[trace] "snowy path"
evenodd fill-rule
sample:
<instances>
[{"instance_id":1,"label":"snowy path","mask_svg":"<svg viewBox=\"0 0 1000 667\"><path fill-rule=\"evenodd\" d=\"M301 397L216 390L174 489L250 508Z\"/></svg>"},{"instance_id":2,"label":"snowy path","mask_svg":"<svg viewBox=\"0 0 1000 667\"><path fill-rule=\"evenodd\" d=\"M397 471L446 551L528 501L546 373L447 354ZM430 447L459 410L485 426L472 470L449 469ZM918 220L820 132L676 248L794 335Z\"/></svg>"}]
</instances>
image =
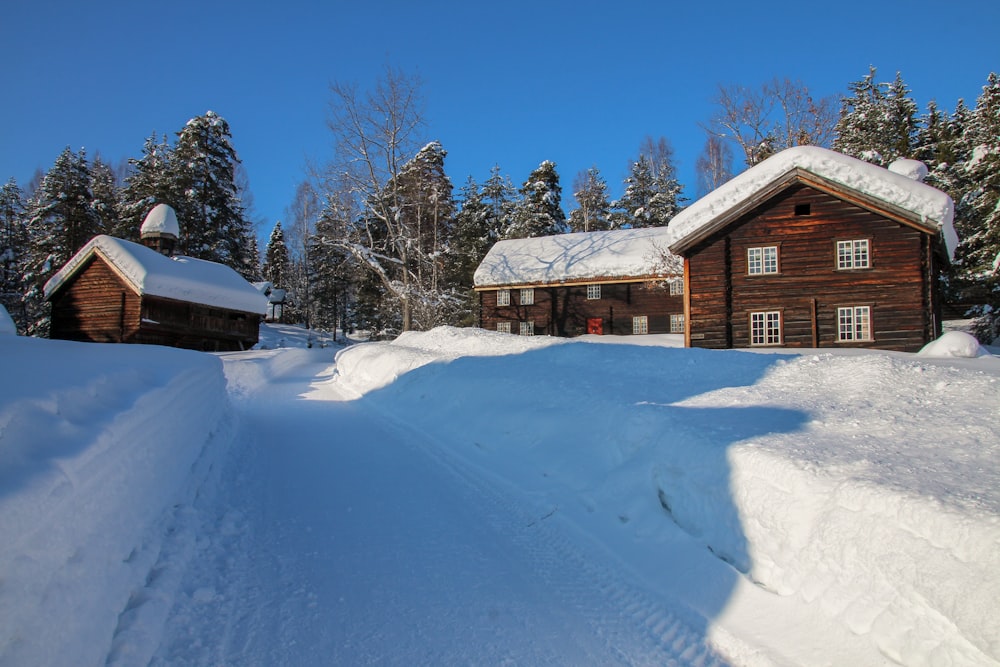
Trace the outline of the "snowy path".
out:
<instances>
[{"instance_id":1,"label":"snowy path","mask_svg":"<svg viewBox=\"0 0 1000 667\"><path fill-rule=\"evenodd\" d=\"M312 382L330 369L311 363L237 401L245 427L238 457L214 508L202 508L208 518L200 559L187 576L167 623L167 634L152 664L314 665L357 664L725 664L705 646L703 636L648 599L608 562L559 532L517 499L438 455L432 443L352 400L304 400ZM338 398L327 385L326 399Z\"/></svg>"}]
</instances>

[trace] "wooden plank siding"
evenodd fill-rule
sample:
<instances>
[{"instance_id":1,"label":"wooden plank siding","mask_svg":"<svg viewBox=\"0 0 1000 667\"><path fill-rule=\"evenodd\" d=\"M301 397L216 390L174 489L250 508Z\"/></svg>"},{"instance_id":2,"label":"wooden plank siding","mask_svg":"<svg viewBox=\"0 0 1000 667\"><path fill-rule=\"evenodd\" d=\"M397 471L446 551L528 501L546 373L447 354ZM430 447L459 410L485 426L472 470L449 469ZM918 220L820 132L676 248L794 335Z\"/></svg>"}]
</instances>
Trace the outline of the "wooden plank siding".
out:
<instances>
[{"instance_id":1,"label":"wooden plank siding","mask_svg":"<svg viewBox=\"0 0 1000 667\"><path fill-rule=\"evenodd\" d=\"M718 348L750 346L750 312L780 311L783 347L863 347L915 351L938 334L939 320L932 314L941 309L934 290L937 263L928 234L802 184L795 184L764 202L686 253L689 285L689 341L692 346ZM872 341L838 342L837 308L851 306L871 307ZM870 269L837 270L837 241L869 240ZM777 246L778 274L752 275L748 274L747 248Z\"/></svg>"},{"instance_id":2,"label":"wooden plank siding","mask_svg":"<svg viewBox=\"0 0 1000 667\"><path fill-rule=\"evenodd\" d=\"M98 255L94 255L52 298L51 338L89 342L154 344L206 351L233 351L250 348L259 339L259 315L139 294Z\"/></svg>"},{"instance_id":3,"label":"wooden plank siding","mask_svg":"<svg viewBox=\"0 0 1000 667\"><path fill-rule=\"evenodd\" d=\"M601 286L601 299L588 299L588 284L533 287L534 304L521 304L521 288L510 288L510 305L497 306L498 289L484 289L480 291L479 327L496 331L500 322L510 322L511 333L518 334L520 322L534 322L534 334L570 337L587 334L588 320L600 318L604 334L629 335L633 334L633 317L645 315L648 319L648 333L670 333L671 315L684 315L683 295L671 295L666 285L635 281L636 282L590 283Z\"/></svg>"},{"instance_id":4,"label":"wooden plank siding","mask_svg":"<svg viewBox=\"0 0 1000 667\"><path fill-rule=\"evenodd\" d=\"M139 325L141 302L139 294L105 263L92 258L79 273L70 288L61 290L52 301L51 322L51 337L61 339L94 342L128 342L135 334Z\"/></svg>"}]
</instances>

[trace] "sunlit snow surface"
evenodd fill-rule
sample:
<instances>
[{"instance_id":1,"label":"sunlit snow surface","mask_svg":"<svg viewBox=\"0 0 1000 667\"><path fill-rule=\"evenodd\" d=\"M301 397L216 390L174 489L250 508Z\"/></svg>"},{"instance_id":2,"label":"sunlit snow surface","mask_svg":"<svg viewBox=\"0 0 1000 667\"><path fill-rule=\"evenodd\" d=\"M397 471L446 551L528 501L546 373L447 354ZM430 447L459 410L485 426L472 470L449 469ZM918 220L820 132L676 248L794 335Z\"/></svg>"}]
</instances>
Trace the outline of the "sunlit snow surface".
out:
<instances>
[{"instance_id":1,"label":"sunlit snow surface","mask_svg":"<svg viewBox=\"0 0 1000 667\"><path fill-rule=\"evenodd\" d=\"M682 349L676 336L588 337L571 341L444 328L383 343L323 348L293 328L264 327L271 349L212 356L153 347L94 345L4 337L0 345L7 376L0 398L0 665L481 664L987 665L1000 663L1000 359L945 352L757 353Z\"/></svg>"}]
</instances>

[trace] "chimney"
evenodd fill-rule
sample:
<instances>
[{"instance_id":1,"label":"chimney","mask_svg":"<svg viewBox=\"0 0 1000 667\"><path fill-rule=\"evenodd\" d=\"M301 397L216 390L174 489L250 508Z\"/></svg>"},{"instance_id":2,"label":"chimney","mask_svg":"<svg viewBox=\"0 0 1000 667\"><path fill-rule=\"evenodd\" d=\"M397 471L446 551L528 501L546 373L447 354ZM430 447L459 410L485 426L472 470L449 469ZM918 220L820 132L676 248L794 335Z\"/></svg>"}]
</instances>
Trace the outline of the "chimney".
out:
<instances>
[{"instance_id":1,"label":"chimney","mask_svg":"<svg viewBox=\"0 0 1000 667\"><path fill-rule=\"evenodd\" d=\"M140 228L140 239L142 244L168 257L173 255L179 236L179 226L175 212L170 206L161 203L157 205L149 212Z\"/></svg>"}]
</instances>

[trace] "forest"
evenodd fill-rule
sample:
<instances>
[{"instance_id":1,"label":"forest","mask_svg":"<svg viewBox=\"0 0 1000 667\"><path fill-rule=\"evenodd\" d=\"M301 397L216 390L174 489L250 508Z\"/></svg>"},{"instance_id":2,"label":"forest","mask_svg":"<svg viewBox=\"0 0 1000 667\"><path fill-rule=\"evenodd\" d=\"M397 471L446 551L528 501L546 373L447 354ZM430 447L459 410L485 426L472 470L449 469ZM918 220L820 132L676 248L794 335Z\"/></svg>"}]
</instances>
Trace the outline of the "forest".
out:
<instances>
[{"instance_id":1,"label":"forest","mask_svg":"<svg viewBox=\"0 0 1000 667\"><path fill-rule=\"evenodd\" d=\"M475 268L498 240L586 231L666 225L685 206L685 191L701 197L739 172L792 145L821 145L885 167L898 158L919 159L929 167L927 182L949 194L956 204L955 226L961 241L943 286L946 301L971 320L977 337L988 344L1000 334L1000 76L991 72L973 106L960 99L949 111L932 102L921 112L900 74L885 82L874 67L839 96L814 100L804 83L777 78L760 86L718 86L714 116L702 126L706 142L696 164L697 183L689 189L679 182L669 138L648 136L637 149L619 199L610 199L608 184L596 166L574 175L567 198L555 163L545 160L518 185L496 165L481 184L469 175L457 188L446 170L446 147L426 137L419 80L390 68L368 89L333 83L328 124L336 146L329 161L304 177L287 209L285 223L276 222L263 249L258 248L250 191L227 121L211 111L188 121L172 140L155 134L146 139L140 155L116 166L67 147L50 168L23 187L10 178L0 189L0 299L24 335L48 336L48 306L42 295L45 282L84 244L99 233L137 241L142 219L157 202L173 206L181 225L180 253L229 265L250 281L268 281L289 294L283 319L317 329L364 330L379 338L441 325L474 326L478 302L471 286Z\"/></svg>"}]
</instances>

